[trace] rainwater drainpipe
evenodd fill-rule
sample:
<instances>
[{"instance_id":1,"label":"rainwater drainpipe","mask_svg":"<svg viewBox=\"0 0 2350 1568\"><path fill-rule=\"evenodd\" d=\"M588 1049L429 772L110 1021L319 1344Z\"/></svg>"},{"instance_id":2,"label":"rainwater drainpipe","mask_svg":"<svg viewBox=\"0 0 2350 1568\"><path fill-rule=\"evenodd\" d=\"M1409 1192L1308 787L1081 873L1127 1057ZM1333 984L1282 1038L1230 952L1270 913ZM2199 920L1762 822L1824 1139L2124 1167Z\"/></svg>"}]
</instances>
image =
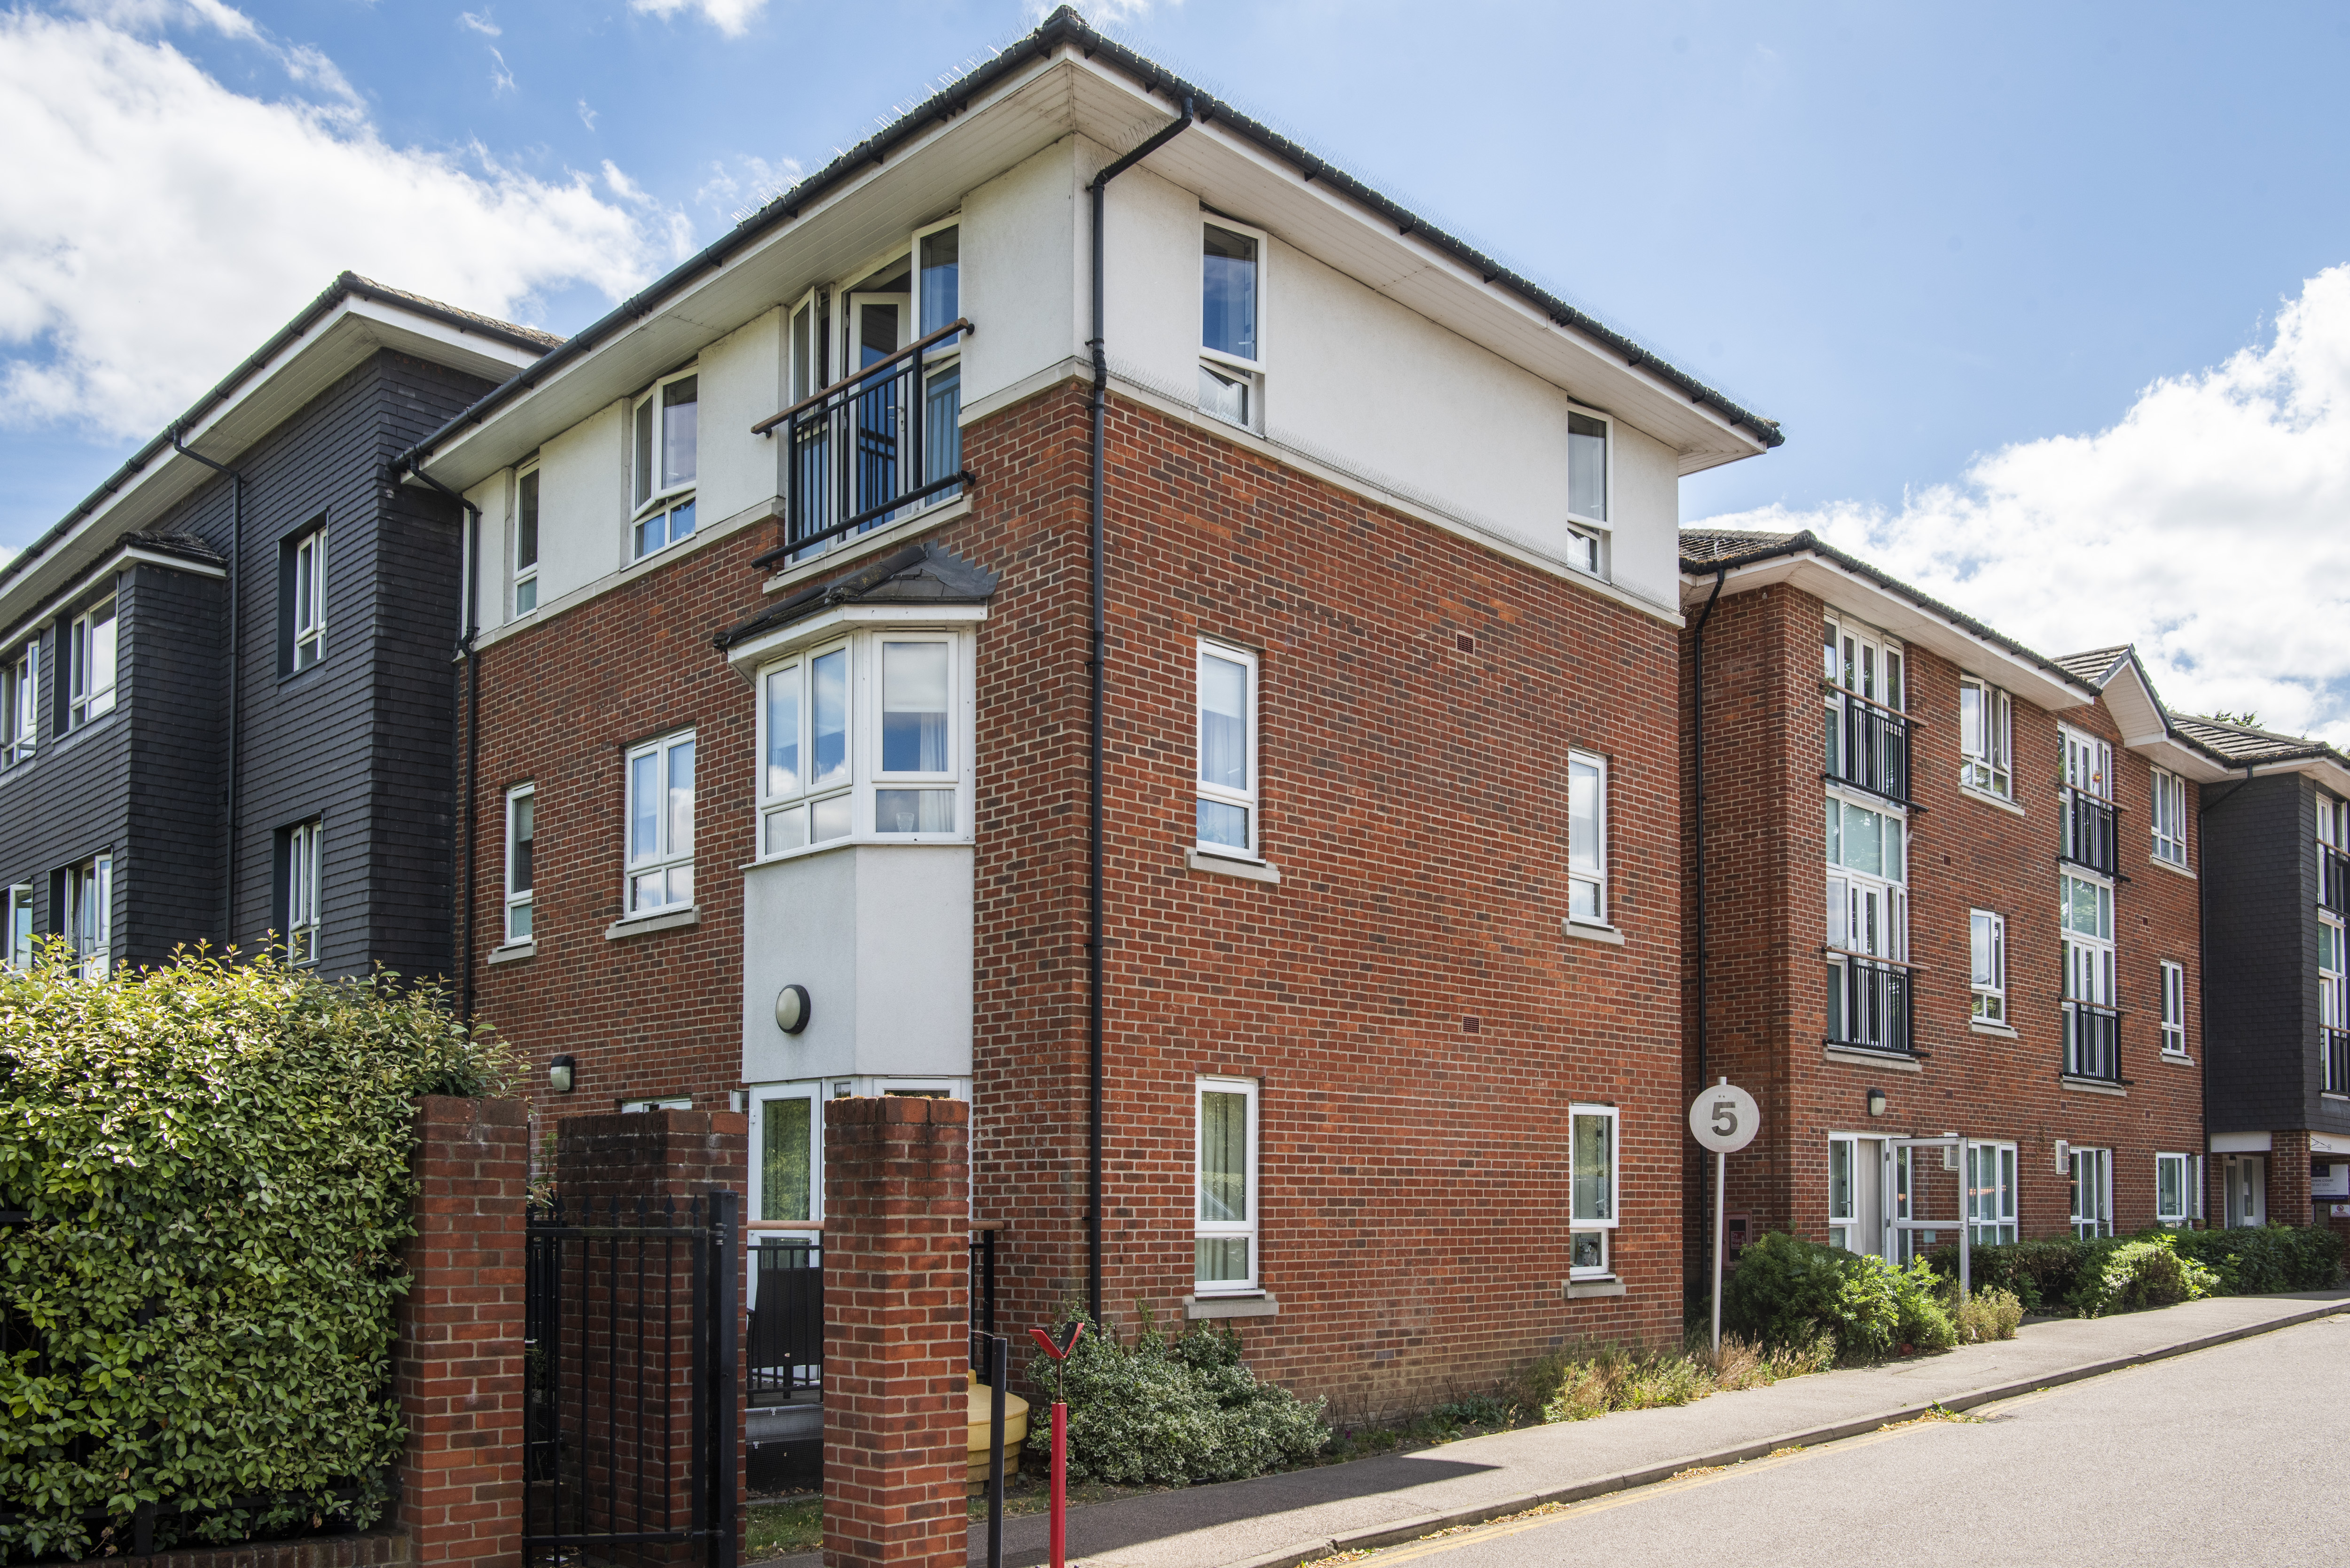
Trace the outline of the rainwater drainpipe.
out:
<instances>
[{"instance_id":1,"label":"rainwater drainpipe","mask_svg":"<svg viewBox=\"0 0 2350 1568\"><path fill-rule=\"evenodd\" d=\"M1696 1062L1698 1085L1709 1084L1705 796L1703 697L1703 634L1726 581L1727 564L1718 566L1713 587L1701 614L1692 630L1692 737L1695 887ZM1705 1213L1709 1182L1704 1160L1700 1158L1699 1170L1699 1213Z\"/></svg>"},{"instance_id":2,"label":"rainwater drainpipe","mask_svg":"<svg viewBox=\"0 0 2350 1568\"><path fill-rule=\"evenodd\" d=\"M1105 252L1103 229L1107 184L1194 123L1194 100L1186 96L1180 118L1100 171L1091 182L1091 351L1093 376L1090 407L1091 450L1089 498L1091 594L1088 893L1088 1071L1087 1309L1097 1325L1102 1315L1104 1079L1104 726L1106 628L1104 515L1107 365L1104 320Z\"/></svg>"},{"instance_id":3,"label":"rainwater drainpipe","mask_svg":"<svg viewBox=\"0 0 2350 1568\"><path fill-rule=\"evenodd\" d=\"M179 426L172 430L172 445L179 453L230 478L232 486L232 524L225 587L228 607L228 639L227 726L223 947L234 944L237 853L241 664L241 605L238 589L241 556L242 473L192 451L183 444Z\"/></svg>"},{"instance_id":4,"label":"rainwater drainpipe","mask_svg":"<svg viewBox=\"0 0 2350 1568\"><path fill-rule=\"evenodd\" d=\"M419 459L410 459L409 474L461 505L463 512L460 638L455 645L463 692L462 765L463 800L461 847L452 847L452 858L462 853L462 896L459 892L459 867L452 866L452 953L460 966L459 1020L469 1026L473 1023L474 996L473 955L476 864L476 786L478 762L479 653L474 645L479 630L475 609L481 511L464 496L421 470ZM452 733L452 774L459 771L458 740Z\"/></svg>"}]
</instances>

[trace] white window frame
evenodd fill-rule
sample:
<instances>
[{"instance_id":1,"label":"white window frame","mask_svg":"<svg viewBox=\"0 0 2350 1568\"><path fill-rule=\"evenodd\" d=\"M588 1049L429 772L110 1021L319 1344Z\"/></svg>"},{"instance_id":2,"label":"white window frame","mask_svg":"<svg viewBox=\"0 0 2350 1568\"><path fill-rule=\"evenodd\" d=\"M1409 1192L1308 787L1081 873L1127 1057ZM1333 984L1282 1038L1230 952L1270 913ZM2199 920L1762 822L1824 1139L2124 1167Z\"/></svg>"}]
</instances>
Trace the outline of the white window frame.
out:
<instances>
[{"instance_id":1,"label":"white window frame","mask_svg":"<svg viewBox=\"0 0 2350 1568\"><path fill-rule=\"evenodd\" d=\"M660 470L666 450L668 410L663 400L666 389L681 381L699 378L699 363L658 379L648 389L629 401L627 427L629 485L629 560L644 560L697 534L698 524L693 513L699 473L699 389L696 386L696 442L694 477L663 485ZM649 452L640 453L637 432L649 407L650 411ZM662 539L648 548L649 524L657 515L662 519ZM675 518L681 512L686 515L681 530Z\"/></svg>"},{"instance_id":2,"label":"white window frame","mask_svg":"<svg viewBox=\"0 0 2350 1568\"><path fill-rule=\"evenodd\" d=\"M2019 1237L2017 1201L2018 1179L2018 1147L2014 1142L1969 1141L1965 1156L1974 1168L1963 1172L1966 1189L1962 1202L1973 1245L1991 1245L2015 1241Z\"/></svg>"},{"instance_id":3,"label":"white window frame","mask_svg":"<svg viewBox=\"0 0 2350 1568\"><path fill-rule=\"evenodd\" d=\"M2158 767L2151 769L2151 859L2182 869L2188 868L2188 815L2186 809L2186 781L2179 775Z\"/></svg>"},{"instance_id":4,"label":"white window frame","mask_svg":"<svg viewBox=\"0 0 2350 1568\"><path fill-rule=\"evenodd\" d=\"M1568 823L1565 846L1569 913L1566 918L1575 924L1611 929L1610 828L1610 771L1608 759L1597 753L1572 748L1566 753L1567 773L1566 778ZM1596 771L1597 790L1596 831L1597 839L1596 865L1579 867L1574 859L1572 800L1575 772L1579 767ZM1575 890L1581 886L1592 888L1596 916L1589 918L1574 913Z\"/></svg>"},{"instance_id":5,"label":"white window frame","mask_svg":"<svg viewBox=\"0 0 2350 1568\"><path fill-rule=\"evenodd\" d=\"M1963 674L1960 680L1961 716L1960 740L1962 758L1960 781L1962 787L2012 804L2014 797L2012 741L2012 698L2006 691L1981 678ZM1971 722L1981 732L1973 734L1966 712L1970 694L1977 704L1977 720Z\"/></svg>"},{"instance_id":6,"label":"white window frame","mask_svg":"<svg viewBox=\"0 0 2350 1568\"><path fill-rule=\"evenodd\" d=\"M1570 1280L1613 1278L1612 1233L1620 1227L1623 1158L1620 1108L1613 1105L1578 1102L1570 1104L1566 1157ZM1604 1118L1608 1127L1609 1168L1604 1214L1578 1212L1575 1142L1577 1119ZM1596 1236L1598 1262L1577 1265L1574 1261L1576 1236Z\"/></svg>"},{"instance_id":7,"label":"white window frame","mask_svg":"<svg viewBox=\"0 0 2350 1568\"><path fill-rule=\"evenodd\" d=\"M1209 408L1203 396L1200 406L1203 414L1255 433L1264 430L1263 400L1267 369L1269 249L1269 235L1261 229L1218 215L1202 213L1199 231L1201 268L1193 300L1204 313L1206 281L1205 234L1212 226L1253 241L1255 247L1255 355L1253 358L1207 347L1204 342L1204 321L1199 358L1202 380L1211 374L1243 383L1247 417L1236 421Z\"/></svg>"},{"instance_id":8,"label":"white window frame","mask_svg":"<svg viewBox=\"0 0 2350 1568\"><path fill-rule=\"evenodd\" d=\"M1970 912L1971 1019L1977 1022L2007 1025L2007 958L2003 917L1991 911L1973 908ZM1987 952L1988 962L1979 961L1978 951Z\"/></svg>"},{"instance_id":9,"label":"white window frame","mask_svg":"<svg viewBox=\"0 0 2350 1568\"><path fill-rule=\"evenodd\" d=\"M1195 1078L1193 1158L1194 1241L1246 1241L1248 1265L1244 1280L1204 1280L1197 1278L1195 1244L1194 1293L1200 1296L1249 1294L1261 1291L1261 1085L1257 1079L1204 1075ZM1244 1171L1244 1218L1239 1220L1211 1220L1206 1217L1204 1097L1209 1094L1243 1095L1246 1103Z\"/></svg>"},{"instance_id":10,"label":"white window frame","mask_svg":"<svg viewBox=\"0 0 2350 1568\"><path fill-rule=\"evenodd\" d=\"M1860 1134L1831 1133L1827 1185L1827 1229L1829 1244L1856 1253L1866 1250L1858 1243L1862 1164L1859 1152ZM1839 1154L1845 1159L1850 1208L1841 1213L1837 1208L1835 1166ZM1880 1153L1880 1168L1871 1174L1882 1185L1885 1178Z\"/></svg>"},{"instance_id":11,"label":"white window frame","mask_svg":"<svg viewBox=\"0 0 2350 1568\"><path fill-rule=\"evenodd\" d=\"M2334 1054L2324 1029L2350 1027L2350 930L2339 918L2322 909L2319 912L2320 940L2317 969L2318 972L2321 1031L2318 1038L2325 1093L2339 1094L2345 1092L2345 1085L2334 1081ZM2329 946L2333 956L2330 967L2327 961Z\"/></svg>"},{"instance_id":12,"label":"white window frame","mask_svg":"<svg viewBox=\"0 0 2350 1568\"><path fill-rule=\"evenodd\" d=\"M68 729L76 731L115 709L120 670L120 632L119 593L110 593L72 618L69 627ZM99 648L104 648L105 685L94 686L94 666L100 662L97 657Z\"/></svg>"},{"instance_id":13,"label":"white window frame","mask_svg":"<svg viewBox=\"0 0 2350 1568\"><path fill-rule=\"evenodd\" d=\"M519 785L507 791L505 798L505 845L504 876L504 923L502 933L504 944L514 946L536 942L535 911L536 840L535 783ZM517 853L521 842L516 834L516 821L521 809L526 805L530 810L532 861L529 883L516 886Z\"/></svg>"},{"instance_id":14,"label":"white window frame","mask_svg":"<svg viewBox=\"0 0 2350 1568\"><path fill-rule=\"evenodd\" d=\"M1614 417L1571 402L1565 410L1569 420L1579 418L1599 422L1603 427L1603 507L1607 515L1596 517L1574 510L1573 444L1570 425L1565 448L1568 472L1565 493L1568 504L1563 509L1571 543L1568 564L1577 569L1605 579L1609 574L1609 550L1617 508L1616 487L1617 469Z\"/></svg>"},{"instance_id":15,"label":"white window frame","mask_svg":"<svg viewBox=\"0 0 2350 1568\"><path fill-rule=\"evenodd\" d=\"M967 657L967 639L951 631L889 628L868 633L870 698L864 710L872 787L869 797L861 796L871 833L877 839L895 843L961 843L967 816L961 786L965 773L962 693L968 683L961 665ZM947 766L940 770L884 771L889 649L896 645L941 646L946 649ZM951 819L947 827L927 831L883 831L879 797L885 791L934 791L950 795Z\"/></svg>"},{"instance_id":16,"label":"white window frame","mask_svg":"<svg viewBox=\"0 0 2350 1568\"><path fill-rule=\"evenodd\" d=\"M314 965L317 961L321 925L320 910L322 820L315 818L286 829L286 928L282 937L288 963L301 966Z\"/></svg>"},{"instance_id":17,"label":"white window frame","mask_svg":"<svg viewBox=\"0 0 2350 1568\"><path fill-rule=\"evenodd\" d=\"M112 855L99 854L69 868L66 874L67 905L65 930L75 957L78 976L88 981L104 977L110 970Z\"/></svg>"},{"instance_id":18,"label":"white window frame","mask_svg":"<svg viewBox=\"0 0 2350 1568\"><path fill-rule=\"evenodd\" d=\"M747 1217L762 1228L806 1226L811 1234L820 1231L824 1218L824 1102L828 1093L823 1081L809 1080L753 1086L750 1092L750 1190ZM767 1220L764 1216L765 1187L764 1144L766 1119L774 1104L802 1099L809 1104L809 1170L808 1215L805 1220Z\"/></svg>"},{"instance_id":19,"label":"white window frame","mask_svg":"<svg viewBox=\"0 0 2350 1568\"><path fill-rule=\"evenodd\" d=\"M5 755L0 755L0 766L11 767L31 759L37 751L39 725L39 678L41 638L36 634L21 645L8 662L5 673L5 714L0 714L0 743L5 743Z\"/></svg>"},{"instance_id":20,"label":"white window frame","mask_svg":"<svg viewBox=\"0 0 2350 1568\"><path fill-rule=\"evenodd\" d=\"M2074 1236L2085 1239L2114 1236L2113 1184L2113 1149L2073 1147L2070 1151L2070 1173L2068 1182L2069 1221ZM2082 1200L2085 1193L2093 1200L2085 1209Z\"/></svg>"},{"instance_id":21,"label":"white window frame","mask_svg":"<svg viewBox=\"0 0 2350 1568\"><path fill-rule=\"evenodd\" d=\"M2060 748L2063 784L2068 788L2110 805L2115 801L2114 753L2110 742L2060 722Z\"/></svg>"},{"instance_id":22,"label":"white window frame","mask_svg":"<svg viewBox=\"0 0 2350 1568\"><path fill-rule=\"evenodd\" d=\"M2176 961L2158 961L2158 972L2161 988L2161 1053L2166 1055L2184 1058L2189 1053L2184 964Z\"/></svg>"},{"instance_id":23,"label":"white window frame","mask_svg":"<svg viewBox=\"0 0 2350 1568\"><path fill-rule=\"evenodd\" d=\"M509 595L510 618L518 619L536 613L538 604L540 566L544 548L543 487L540 466L535 462L524 466L516 474L515 514L509 555L511 564ZM529 560L524 560L525 525L529 532Z\"/></svg>"},{"instance_id":24,"label":"white window frame","mask_svg":"<svg viewBox=\"0 0 2350 1568\"><path fill-rule=\"evenodd\" d=\"M2063 1070L2069 1075L2076 1073L2070 1017L2077 1012L2076 1003L2118 1012L2116 931L2118 923L2116 886L2111 879L2068 862L2060 872L2059 940L2061 960L2060 1009L2065 1016L2066 1054ZM2072 920L2074 882L2093 889L2104 925L2102 932L2077 930Z\"/></svg>"},{"instance_id":25,"label":"white window frame","mask_svg":"<svg viewBox=\"0 0 2350 1568\"><path fill-rule=\"evenodd\" d=\"M15 884L8 888L8 961L12 967L27 971L33 967L38 939L35 927L35 889L31 884Z\"/></svg>"},{"instance_id":26,"label":"white window frame","mask_svg":"<svg viewBox=\"0 0 2350 1568\"><path fill-rule=\"evenodd\" d=\"M327 650L327 597L328 555L328 526L322 522L292 538L291 613L293 631L289 673L300 673L321 662Z\"/></svg>"},{"instance_id":27,"label":"white window frame","mask_svg":"<svg viewBox=\"0 0 2350 1568\"><path fill-rule=\"evenodd\" d=\"M1908 970L1908 827L1906 812L1881 798L1856 789L1850 798L1833 785L1825 792L1823 806L1827 981L1839 1001L1853 994L1847 970L1855 961ZM1879 817L1880 870L1875 873L1846 865L1843 859L1844 812L1861 811ZM1865 900L1873 894L1879 901L1883 952L1868 953L1857 930ZM1829 1020L1830 1038L1852 1044L1852 1019L1832 1016ZM1892 852L1891 839L1897 833L1901 839L1898 857ZM1833 813L1836 826L1831 836L1824 824Z\"/></svg>"},{"instance_id":28,"label":"white window frame","mask_svg":"<svg viewBox=\"0 0 2350 1568\"><path fill-rule=\"evenodd\" d=\"M697 907L698 883L693 897L681 901L667 898L668 874L681 867L692 877L694 857L691 830L682 847L674 843L674 828L667 798L671 754L678 746L695 744L697 732L690 728L671 732L629 748L624 756L624 787L622 920L681 912ZM663 797L656 814L656 844L652 853L640 857L634 853L633 835L637 814L637 763L646 756L656 757L655 782ZM664 898L660 903L639 905L636 896L638 877L658 874L662 877ZM694 757L697 794L700 759L697 745Z\"/></svg>"},{"instance_id":29,"label":"white window frame","mask_svg":"<svg viewBox=\"0 0 2350 1568\"><path fill-rule=\"evenodd\" d=\"M1245 846L1211 842L1199 836L1197 805L1193 815L1193 843L1199 853L1235 859L1262 861L1262 777L1260 766L1260 740L1262 730L1261 663L1255 652L1219 640L1201 638L1196 644L1194 673L1194 776L1196 801L1236 807L1244 813L1249 829ZM1240 790L1209 783L1202 775L1206 759L1204 689L1205 661L1211 657L1242 666L1245 671L1245 742L1247 789Z\"/></svg>"},{"instance_id":30,"label":"white window frame","mask_svg":"<svg viewBox=\"0 0 2350 1568\"><path fill-rule=\"evenodd\" d=\"M2318 843L2338 850L2350 852L2350 805L2319 790L2315 796L2315 831Z\"/></svg>"},{"instance_id":31,"label":"white window frame","mask_svg":"<svg viewBox=\"0 0 2350 1568\"><path fill-rule=\"evenodd\" d=\"M2186 1153L2158 1152L2155 1155L2156 1168L2156 1223L2168 1228L2178 1228L2187 1224L2195 1208L2191 1193L2192 1157ZM2176 1211L2166 1210L2163 1201L2164 1171L2167 1166L2176 1167L2179 1200Z\"/></svg>"}]
</instances>

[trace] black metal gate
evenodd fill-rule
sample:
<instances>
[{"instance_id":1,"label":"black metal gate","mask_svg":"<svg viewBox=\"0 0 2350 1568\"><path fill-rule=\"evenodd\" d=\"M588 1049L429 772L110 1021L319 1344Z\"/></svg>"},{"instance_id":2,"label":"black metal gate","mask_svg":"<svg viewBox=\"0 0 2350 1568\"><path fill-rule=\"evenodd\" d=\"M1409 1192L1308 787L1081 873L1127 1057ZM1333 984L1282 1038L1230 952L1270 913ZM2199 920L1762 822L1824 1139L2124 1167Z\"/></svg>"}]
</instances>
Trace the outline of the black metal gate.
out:
<instances>
[{"instance_id":1,"label":"black metal gate","mask_svg":"<svg viewBox=\"0 0 2350 1568\"><path fill-rule=\"evenodd\" d=\"M701 1562L712 1568L733 1568L736 1547L740 1199L723 1190L683 1200L590 1199L533 1211L527 1223L524 1555L525 1563Z\"/></svg>"}]
</instances>

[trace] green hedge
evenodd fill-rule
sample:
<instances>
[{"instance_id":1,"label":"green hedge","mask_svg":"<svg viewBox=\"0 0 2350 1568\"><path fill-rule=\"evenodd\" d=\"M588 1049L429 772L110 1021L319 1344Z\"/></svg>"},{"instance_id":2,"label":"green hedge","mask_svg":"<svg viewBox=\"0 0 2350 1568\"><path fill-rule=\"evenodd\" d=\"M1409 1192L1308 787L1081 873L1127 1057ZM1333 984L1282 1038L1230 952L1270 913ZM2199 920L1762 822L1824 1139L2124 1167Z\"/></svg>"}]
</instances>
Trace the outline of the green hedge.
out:
<instances>
[{"instance_id":1,"label":"green hedge","mask_svg":"<svg viewBox=\"0 0 2350 1568\"><path fill-rule=\"evenodd\" d=\"M2341 1277L2344 1251L2341 1237L2326 1228L2274 1225L2261 1229L2151 1231L2135 1238L2053 1238L1970 1248L1970 1279L1976 1288L1997 1286L2014 1291L2029 1312L2092 1315L2211 1294L2251 1294L2331 1287ZM1957 1244L1950 1241L1929 1251L1925 1258L1937 1272L1954 1280L1957 1270ZM2157 1243L2178 1262L2178 1285L2167 1283L2168 1266L2146 1252L2147 1243ZM2122 1287L2108 1282L2117 1255L2144 1282Z\"/></svg>"},{"instance_id":2,"label":"green hedge","mask_svg":"<svg viewBox=\"0 0 2350 1568\"><path fill-rule=\"evenodd\" d=\"M1957 1344L1958 1330L1938 1300L1939 1284L1921 1262L1899 1269L1886 1261L1804 1241L1789 1234L1771 1231L1742 1251L1737 1267L1723 1287L1723 1330L1765 1345L1811 1345L1825 1333L1834 1336L1839 1360L1877 1360L1900 1350L1939 1350Z\"/></svg>"},{"instance_id":3,"label":"green hedge","mask_svg":"<svg viewBox=\"0 0 2350 1568\"><path fill-rule=\"evenodd\" d=\"M412 1100L427 1093L484 1094L501 1086L502 1056L453 1022L438 992L382 980L329 984L269 960L236 963L184 954L170 966L84 981L53 954L31 971L0 970L0 1207L25 1216L0 1232L0 1303L16 1353L1 1359L0 1557L118 1552L139 1504L164 1506L158 1539L231 1540L317 1523L372 1521L384 1500L380 1476L404 1438L389 1378L400 1244L409 1234Z\"/></svg>"}]
</instances>

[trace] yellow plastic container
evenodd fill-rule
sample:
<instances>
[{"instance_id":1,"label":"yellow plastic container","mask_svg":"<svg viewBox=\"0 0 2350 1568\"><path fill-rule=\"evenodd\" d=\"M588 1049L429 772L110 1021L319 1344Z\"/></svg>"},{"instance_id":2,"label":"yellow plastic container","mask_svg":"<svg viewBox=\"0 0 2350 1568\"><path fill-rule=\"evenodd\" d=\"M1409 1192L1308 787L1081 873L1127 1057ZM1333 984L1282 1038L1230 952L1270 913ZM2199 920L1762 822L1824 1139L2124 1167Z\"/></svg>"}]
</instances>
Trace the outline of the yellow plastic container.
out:
<instances>
[{"instance_id":1,"label":"yellow plastic container","mask_svg":"<svg viewBox=\"0 0 2350 1568\"><path fill-rule=\"evenodd\" d=\"M974 1495L983 1492L989 1480L992 1401L992 1390L978 1382L974 1369L968 1375L968 1486ZM1017 1474L1019 1456L1026 1436L1029 1405L1024 1398L1007 1391L1005 1397L1005 1476Z\"/></svg>"}]
</instances>

